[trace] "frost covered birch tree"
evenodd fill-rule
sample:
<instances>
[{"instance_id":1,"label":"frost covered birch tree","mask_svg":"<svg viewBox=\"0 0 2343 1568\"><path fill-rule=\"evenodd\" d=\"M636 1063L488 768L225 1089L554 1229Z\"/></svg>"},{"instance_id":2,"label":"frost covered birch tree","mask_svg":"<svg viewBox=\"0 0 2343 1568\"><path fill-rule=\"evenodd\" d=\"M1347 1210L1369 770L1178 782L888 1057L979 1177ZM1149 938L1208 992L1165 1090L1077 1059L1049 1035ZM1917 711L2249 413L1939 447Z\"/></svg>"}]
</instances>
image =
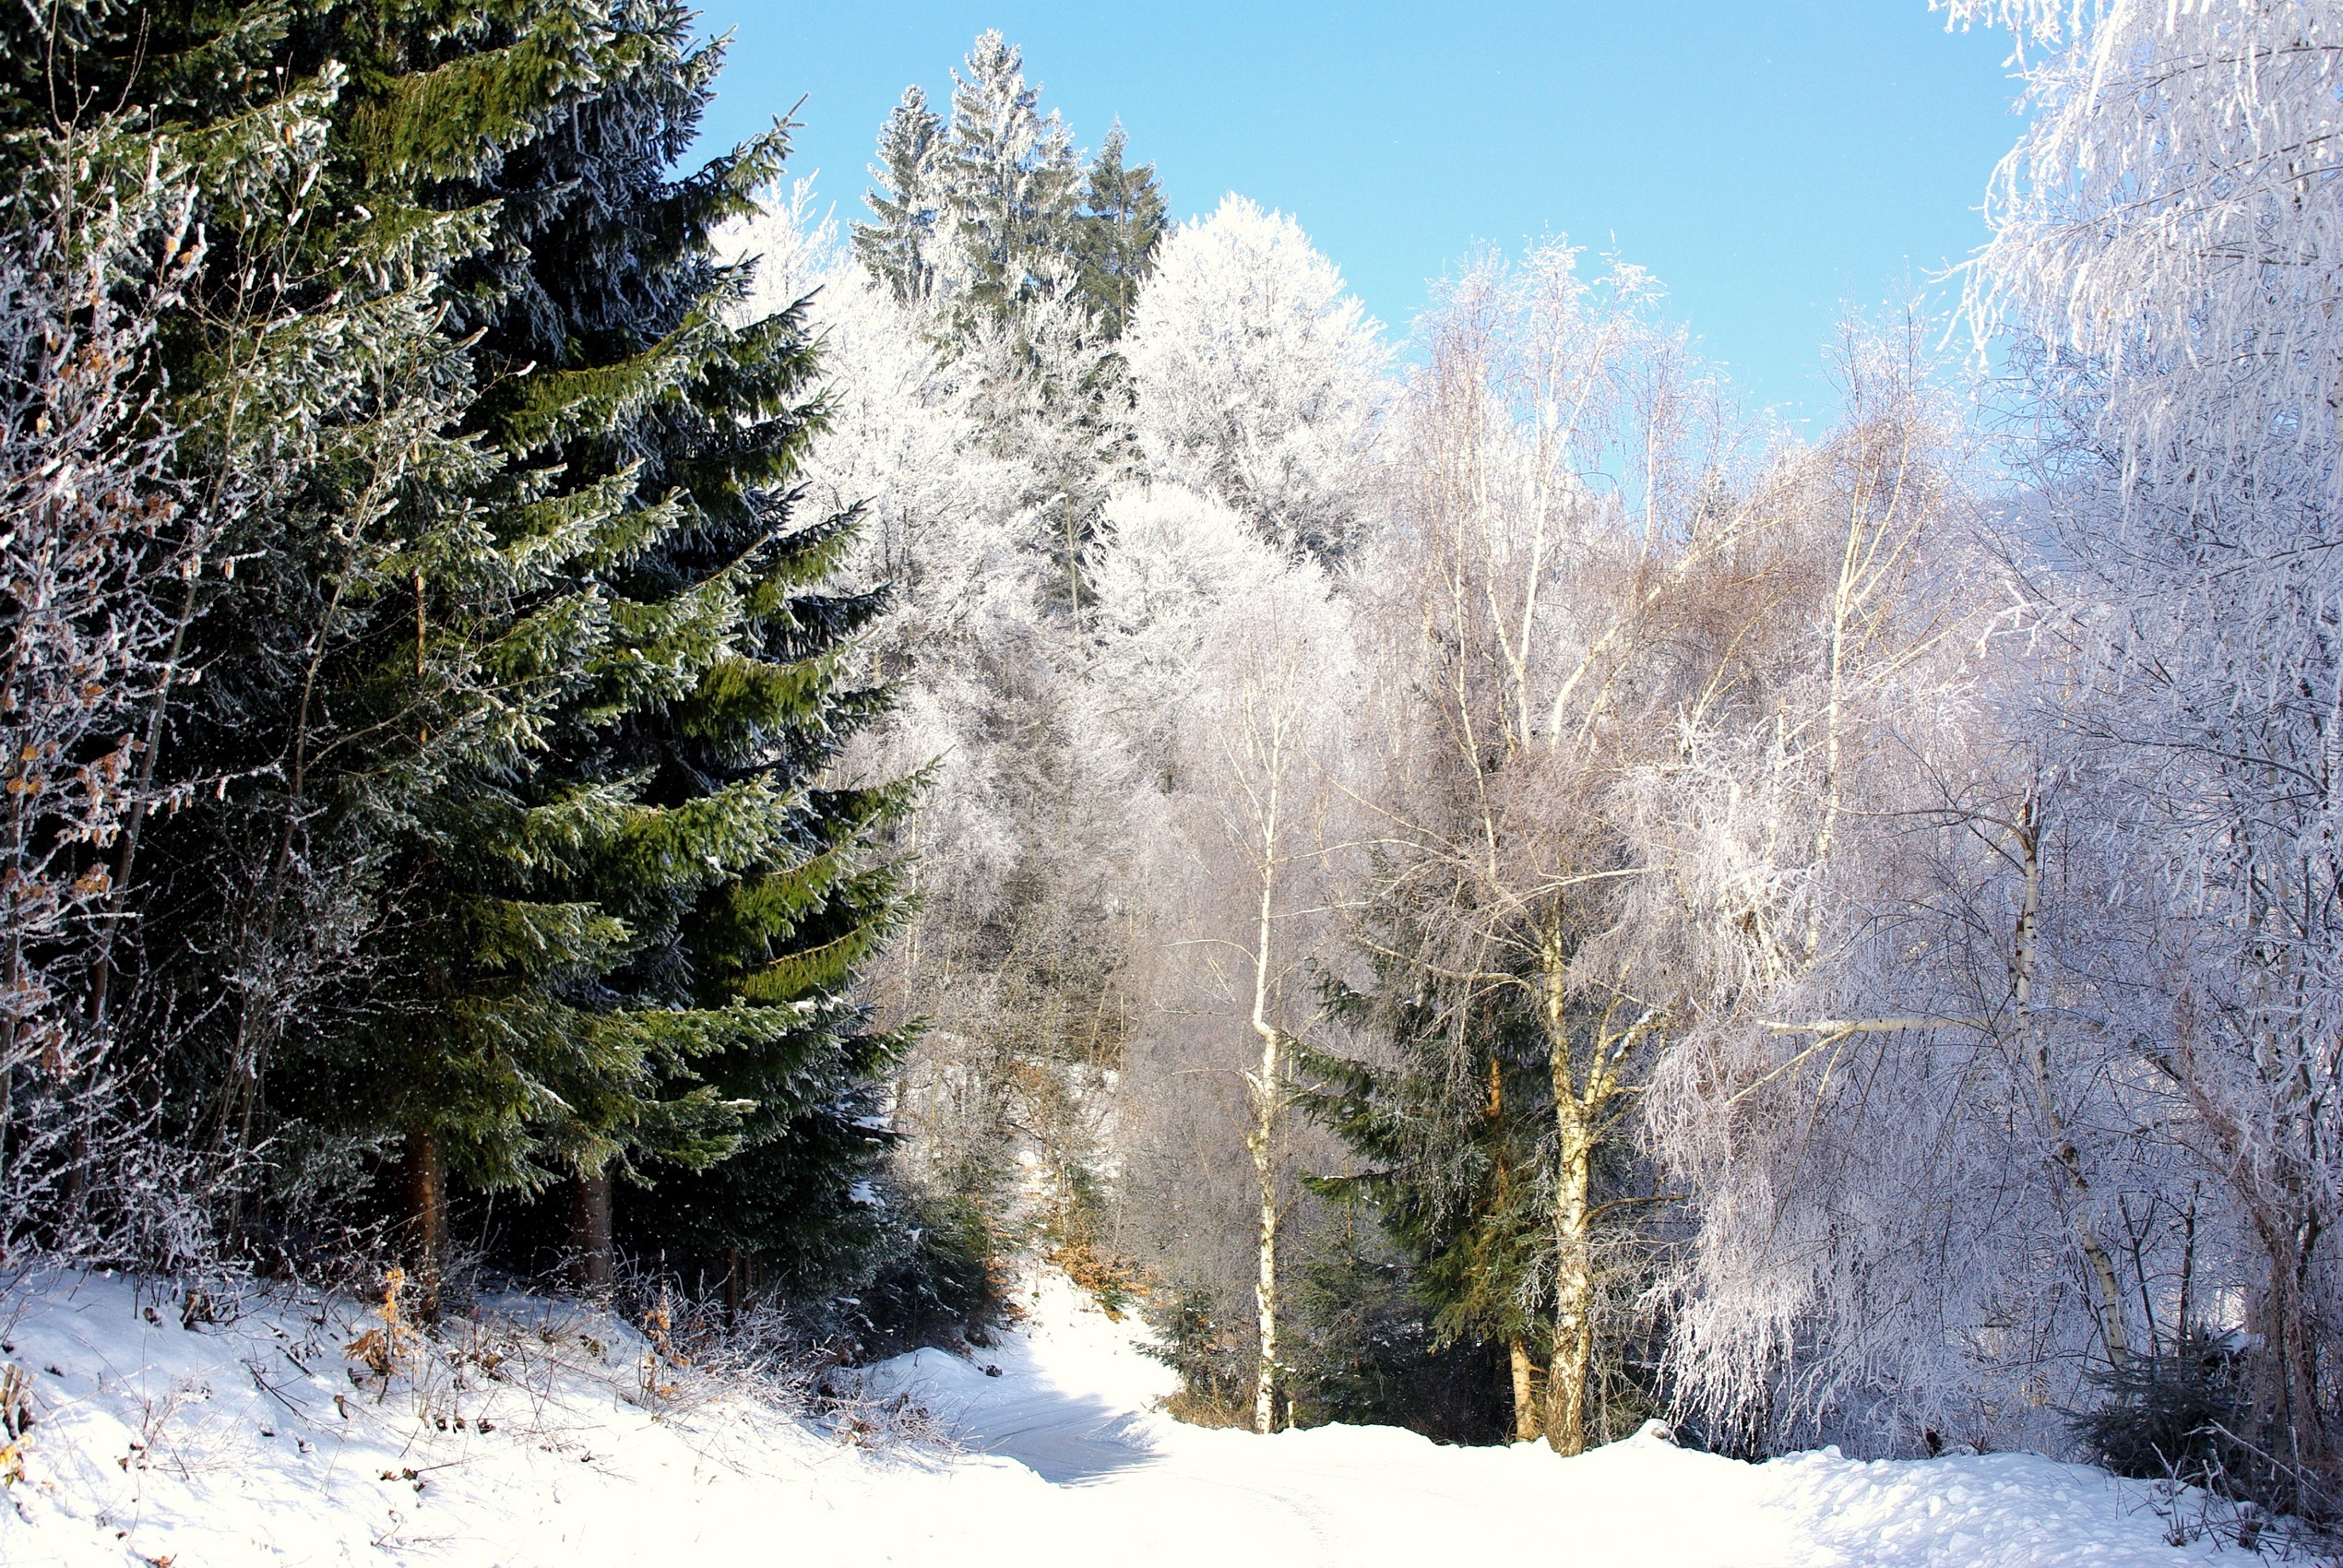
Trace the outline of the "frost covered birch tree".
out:
<instances>
[{"instance_id":1,"label":"frost covered birch tree","mask_svg":"<svg viewBox=\"0 0 2343 1568\"><path fill-rule=\"evenodd\" d=\"M1733 554L1752 523L1731 502L1740 435L1671 336L1653 326L1649 279L1624 266L1590 281L1568 247L1553 244L1512 267L1490 256L1452 285L1402 409L1392 531L1362 567L1383 604L1379 709L1370 722L1382 773L1370 794L1382 867L1369 896L1406 941L1380 953L1387 985L1436 996L1457 1094L1478 1103L1492 1075L1493 1019L1516 1019L1538 1073L1545 1128L1538 1154L1546 1239L1517 1290L1552 1321L1541 1431L1558 1453L1577 1453L1591 1438L1590 1379L1623 1278L1607 1240L1650 1197L1620 1165L1628 1117L1674 1005L1655 968L1612 940L1627 890L1641 874L1612 799L1630 771L1666 743L1671 707L1730 679L1736 639L1709 624L1732 608L1703 609L1710 565ZM1417 1158L1437 1163L1459 1151L1426 1146Z\"/></svg>"},{"instance_id":2,"label":"frost covered birch tree","mask_svg":"<svg viewBox=\"0 0 2343 1568\"><path fill-rule=\"evenodd\" d=\"M1290 1398L1281 1343L1286 1218L1299 1199L1293 1051L1318 1021L1311 976L1337 959L1346 855L1343 840L1346 724L1355 703L1348 604L1319 566L1282 555L1218 501L1161 484L1109 504L1114 532L1097 566L1102 645L1093 676L1101 738L1092 776L1131 793L1131 820L1151 841L1132 870L1150 951L1134 994L1146 1012L1133 1037L1118 1097L1118 1138L1136 1167L1126 1179L1123 1211L1176 1285L1229 1287L1170 1243L1171 1217L1198 1206L1161 1190L1159 1160L1175 1170L1238 1159L1249 1165L1250 1420L1257 1431L1283 1424ZM1239 1222L1231 1201L1219 1223Z\"/></svg>"},{"instance_id":3,"label":"frost covered birch tree","mask_svg":"<svg viewBox=\"0 0 2343 1568\"><path fill-rule=\"evenodd\" d=\"M1761 1443L1831 1430L1887 1448L2072 1441L2063 1409L2133 1420L2187 1358L2211 1355L2243 1389L2217 1445L2230 1483L2286 1507L2333 1507L2335 1267L2319 1244L2333 1220L2336 1103L2327 788L2336 699L2332 576L2335 172L2333 18L2320 6L1955 4L1955 18L2008 22L2020 37L2035 118L1992 185L1993 239L1970 272L1969 310L2010 348L2019 493L1980 531L1922 495L1909 567L1883 585L1881 633L1847 666L1825 576L1806 588L1811 674L1780 650L1776 708L1687 739L1683 766L1648 776L1657 816L1674 815L1677 917L1715 988L1655 1087L1652 1134L1700 1194L1700 1232L1674 1328L1685 1397L1752 1421ZM1905 427L1922 472L1946 469L1949 421L1879 421L1888 405L1861 396L1816 458L1842 463L1862 429Z\"/></svg>"},{"instance_id":4,"label":"frost covered birch tree","mask_svg":"<svg viewBox=\"0 0 2343 1568\"><path fill-rule=\"evenodd\" d=\"M1980 1442L1963 1398L2017 1399L2014 1384L2060 1360L2070 1390L2079 1348L2071 1334L2045 1351L2044 1259L2084 1261L2061 1231L2090 1236L2088 1214L2064 1205L2080 1152L2053 1130L2073 1107L2011 998L2020 956L2019 888L2032 778L1992 695L2011 664L1978 653L2003 588L1976 553L1957 419L1932 387L1916 320L1887 332L1849 328L1838 359L1845 417L1815 447L1780 451L1749 502L1765 527L1742 588L1763 610L1742 636L1739 677L1679 712L1673 746L1634 778L1640 851L1656 873L1639 885L1626 931L1681 977L1685 1016L1655 1070L1643 1121L1649 1145L1693 1196L1691 1231L1670 1313L1678 1397L1736 1441L1761 1444L1801 1424L1848 1434L1959 1430ZM1989 1323L2026 1324L2004 1337L2023 1347L2010 1384L1994 1385ZM2021 1069L2029 1041L2044 1072Z\"/></svg>"},{"instance_id":5,"label":"frost covered birch tree","mask_svg":"<svg viewBox=\"0 0 2343 1568\"><path fill-rule=\"evenodd\" d=\"M1248 1024L1258 1043L1257 1061L1243 1075L1252 1114L1246 1140L1257 1188L1255 1431L1275 1431L1280 1422L1279 1228L1290 1179L1283 1157L1293 1098L1291 1048L1311 1010L1302 992L1312 959L1323 959L1330 895L1328 824L1339 775L1338 724L1350 706L1348 635L1340 608L1313 567L1291 567L1227 607L1201 664L1196 741L1212 760L1196 783L1209 800L1223 840L1258 897L1244 960L1250 971Z\"/></svg>"},{"instance_id":6,"label":"frost covered birch tree","mask_svg":"<svg viewBox=\"0 0 2343 1568\"><path fill-rule=\"evenodd\" d=\"M2283 1477L2278 1500L2343 1507L2343 1409L2328 1349L2343 1331L2343 1275L2325 1239L2343 1217L2343 953L2335 826L2342 778L2343 659L2338 659L2337 367L2343 359L2343 163L2336 148L2343 20L2327 6L2218 0L2167 6L2105 0L2086 6L1957 4L1953 14L2001 21L2040 54L2028 77L2036 115L1993 184L1993 238L1975 267L1969 299L1980 325L2040 345L2032 384L2044 432L2031 460L2054 569L2043 575L2050 620L2074 651L2074 686L2041 713L2045 742L2089 779L2095 832L2085 847L2131 921L2119 937L2136 965L2101 1022L2174 1097L2159 1134L2194 1152L2241 1222L2240 1327L2252 1337L2254 1436Z\"/></svg>"}]
</instances>

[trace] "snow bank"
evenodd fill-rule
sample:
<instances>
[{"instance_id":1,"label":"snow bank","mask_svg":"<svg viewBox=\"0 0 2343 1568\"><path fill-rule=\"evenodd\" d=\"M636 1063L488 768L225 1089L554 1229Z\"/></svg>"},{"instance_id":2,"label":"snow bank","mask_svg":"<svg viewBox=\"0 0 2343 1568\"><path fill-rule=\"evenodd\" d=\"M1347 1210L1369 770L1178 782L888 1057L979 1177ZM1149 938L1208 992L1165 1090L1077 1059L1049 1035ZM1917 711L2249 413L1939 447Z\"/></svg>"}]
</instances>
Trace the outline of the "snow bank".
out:
<instances>
[{"instance_id":1,"label":"snow bank","mask_svg":"<svg viewBox=\"0 0 2343 1568\"><path fill-rule=\"evenodd\" d=\"M2149 1487L2020 1454L1873 1464L1812 1453L1754 1467L1676 1448L1656 1431L1567 1462L1536 1447L1448 1449L1397 1429L1333 1427L1259 1438L1182 1426L1154 1412L1171 1374L1060 1277L1033 1287L1027 1324L971 1361L928 1350L870 1369L865 1386L880 1411L908 1396L954 1435L959 1447L856 1444L854 1423L816 1423L785 1399L708 1389L610 1318L520 1301L445 1330L432 1353L387 1389L342 1354L376 1319L359 1303L278 1299L229 1324L181 1327L175 1306L117 1278L56 1282L0 1333L0 1356L30 1372L37 1417L0 1519L0 1560L10 1566L261 1563L636 1564L684 1560L983 1564L1376 1565L1478 1560L1485 1553L1653 1568L2179 1565L2214 1553L2166 1545Z\"/></svg>"},{"instance_id":2,"label":"snow bank","mask_svg":"<svg viewBox=\"0 0 2343 1568\"><path fill-rule=\"evenodd\" d=\"M260 1302L232 1324L182 1327L175 1301L157 1301L123 1279L86 1278L35 1294L0 1336L0 1356L31 1373L35 1421L23 1444L24 1475L0 1508L0 1564L46 1565L423 1563L508 1567L663 1562L696 1549L752 1562L806 1552L877 1562L938 1562L970 1532L1005 1531L1049 1499L1047 1484L1006 1459L852 1446L777 1400L714 1394L652 1356L642 1336L609 1316L516 1301L475 1323L449 1323L418 1377L356 1383L342 1347L380 1321L361 1303L312 1300Z\"/></svg>"}]
</instances>

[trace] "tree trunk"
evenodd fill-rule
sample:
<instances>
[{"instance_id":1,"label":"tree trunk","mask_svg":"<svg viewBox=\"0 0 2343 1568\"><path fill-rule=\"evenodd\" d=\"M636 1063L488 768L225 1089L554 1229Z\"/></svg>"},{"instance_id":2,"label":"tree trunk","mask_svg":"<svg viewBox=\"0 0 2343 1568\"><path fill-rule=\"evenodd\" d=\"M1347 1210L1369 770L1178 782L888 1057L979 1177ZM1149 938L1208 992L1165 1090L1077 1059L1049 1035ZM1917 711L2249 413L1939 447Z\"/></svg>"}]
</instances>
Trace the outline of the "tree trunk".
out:
<instances>
[{"instance_id":1,"label":"tree trunk","mask_svg":"<svg viewBox=\"0 0 2343 1568\"><path fill-rule=\"evenodd\" d=\"M590 1176L581 1175L572 1180L571 1253L573 1284L580 1292L597 1296L607 1295L614 1282L614 1251L613 1238L613 1181L605 1169Z\"/></svg>"},{"instance_id":2,"label":"tree trunk","mask_svg":"<svg viewBox=\"0 0 2343 1568\"><path fill-rule=\"evenodd\" d=\"M1537 1394L1537 1371L1524 1341L1516 1336L1509 1342L1511 1368L1515 1435L1516 1442L1532 1442L1540 1435L1541 1428Z\"/></svg>"},{"instance_id":3,"label":"tree trunk","mask_svg":"<svg viewBox=\"0 0 2343 1568\"><path fill-rule=\"evenodd\" d=\"M424 1127L409 1130L403 1172L406 1213L405 1234L409 1277L416 1289L413 1315L423 1322L436 1321L439 1311L439 1294L447 1241L444 1164L436 1131Z\"/></svg>"},{"instance_id":4,"label":"tree trunk","mask_svg":"<svg viewBox=\"0 0 2343 1568\"><path fill-rule=\"evenodd\" d=\"M1279 1106L1276 1092L1280 1063L1277 1030L1270 1028L1264 1031L1263 1054L1255 1108L1255 1125L1248 1140L1255 1163L1259 1203L1257 1246L1256 1306L1259 1342L1255 1404L1255 1430L1264 1435L1277 1430L1278 1299L1277 1247L1279 1218L1275 1140Z\"/></svg>"},{"instance_id":5,"label":"tree trunk","mask_svg":"<svg viewBox=\"0 0 2343 1568\"><path fill-rule=\"evenodd\" d=\"M1515 1441L1535 1441L1541 1433L1537 1385L1538 1374L1525 1341L1516 1335L1508 1341ZM1504 1209L1511 1178L1504 1153L1504 1081L1502 1062L1493 1053L1487 1064L1487 1093L1483 1112L1491 1126L1491 1140L1499 1151L1494 1167L1494 1185L1497 1207Z\"/></svg>"},{"instance_id":6,"label":"tree trunk","mask_svg":"<svg viewBox=\"0 0 2343 1568\"><path fill-rule=\"evenodd\" d=\"M1588 1041L1586 1063L1575 1063L1568 1021L1568 947L1558 912L1553 912L1541 937L1540 961L1551 1087L1558 1149L1552 1221L1554 1227L1556 1312L1552 1347L1547 1375L1544 1435L1551 1448L1565 1456L1582 1453L1586 1443L1586 1396L1594 1342L1594 1277L1590 1193L1597 1116L1606 1093L1608 1035Z\"/></svg>"},{"instance_id":7,"label":"tree trunk","mask_svg":"<svg viewBox=\"0 0 2343 1568\"><path fill-rule=\"evenodd\" d=\"M1282 769L1272 768L1265 814L1261 818L1261 894L1258 909L1251 1022L1261 1045L1258 1071L1249 1078L1255 1121L1247 1140L1255 1169L1259 1205L1257 1248L1256 1308L1259 1342L1255 1405L1255 1431L1265 1435L1277 1430L1278 1323L1277 1234L1279 1216L1276 1138L1285 1104L1280 1031L1268 1018L1275 886Z\"/></svg>"},{"instance_id":8,"label":"tree trunk","mask_svg":"<svg viewBox=\"0 0 2343 1568\"><path fill-rule=\"evenodd\" d=\"M2320 1232L2315 1219L2301 1212L2307 1206L2297 1203L2283 1213L2266 1206L2254 1213L2254 1227L2266 1264L2266 1290L2254 1304L2262 1345L2254 1362L2251 1410L2253 1422L2274 1455L2294 1473L2289 1479L2298 1486L2306 1480L2315 1487L2331 1487L2337 1479L2338 1462L2326 1431L2317 1385L2321 1349L2317 1329L2313 1252Z\"/></svg>"},{"instance_id":9,"label":"tree trunk","mask_svg":"<svg viewBox=\"0 0 2343 1568\"><path fill-rule=\"evenodd\" d=\"M2129 1360L2126 1324L2119 1277L2090 1218L2090 1193L2080 1153L2057 1110L2046 1049L2030 1015L2031 987L2038 942L2040 884L2040 826L2036 802L2030 797L2017 808L2017 836L2023 857L2024 884L2012 964L2012 996L2015 1029L2032 1078L2037 1108L2063 1184L2062 1204L2089 1274L2094 1312L2111 1365L2121 1370Z\"/></svg>"},{"instance_id":10,"label":"tree trunk","mask_svg":"<svg viewBox=\"0 0 2343 1568\"><path fill-rule=\"evenodd\" d=\"M2251 1422L2271 1455L2334 1496L2343 1479L2343 1459L2325 1423L2319 1390L2321 1361L2327 1360L2320 1336L2313 1259L2323 1230L2301 1162L2283 1154L2266 1164L2252 1158L2254 1139L2208 1086L2195 1052L2196 1008L2193 993L2184 992L2174 1009L2171 1062L2165 1069L2182 1087L2195 1114L2210 1132L2235 1201L2249 1219L2266 1271L2265 1287L2248 1301L2246 1328L2262 1341L2253 1364ZM2193 1260L2195 1206L2192 1199L2189 1237Z\"/></svg>"},{"instance_id":11,"label":"tree trunk","mask_svg":"<svg viewBox=\"0 0 2343 1568\"><path fill-rule=\"evenodd\" d=\"M1562 1145L1555 1196L1556 1315L1552 1353L1548 1371L1544 1436L1554 1452L1566 1456L1582 1453L1586 1445L1586 1396L1594 1348L1594 1279L1589 1206L1592 1142L1573 1098L1557 1094Z\"/></svg>"}]
</instances>

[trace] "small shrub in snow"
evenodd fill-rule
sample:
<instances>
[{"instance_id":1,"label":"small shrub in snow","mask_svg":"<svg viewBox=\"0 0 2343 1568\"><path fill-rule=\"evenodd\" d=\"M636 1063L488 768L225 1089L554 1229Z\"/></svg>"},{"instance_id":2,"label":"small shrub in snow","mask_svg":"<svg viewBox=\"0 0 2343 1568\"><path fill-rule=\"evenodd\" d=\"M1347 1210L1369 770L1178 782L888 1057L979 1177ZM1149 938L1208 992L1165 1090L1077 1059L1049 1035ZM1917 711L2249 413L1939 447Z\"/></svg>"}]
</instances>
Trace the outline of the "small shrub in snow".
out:
<instances>
[{"instance_id":1,"label":"small shrub in snow","mask_svg":"<svg viewBox=\"0 0 2343 1568\"><path fill-rule=\"evenodd\" d=\"M2076 1418L2075 1431L2099 1462L2115 1474L2144 1479L2169 1478L2197 1486L2230 1470L2243 1455L2243 1446L2231 1435L2245 1425L2245 1401L2237 1358L2226 1341L2194 1334L2183 1336L2170 1351L2137 1356L2120 1368L2099 1373L2093 1381L2108 1394L2107 1403Z\"/></svg>"},{"instance_id":2,"label":"small shrub in snow","mask_svg":"<svg viewBox=\"0 0 2343 1568\"><path fill-rule=\"evenodd\" d=\"M386 1273L377 1324L354 1336L344 1348L344 1355L366 1368L366 1373L381 1381L380 1397L387 1395L392 1379L407 1369L418 1347L418 1336L402 1309L401 1297L406 1289L404 1271L394 1266ZM353 1372L352 1382L363 1381Z\"/></svg>"}]
</instances>

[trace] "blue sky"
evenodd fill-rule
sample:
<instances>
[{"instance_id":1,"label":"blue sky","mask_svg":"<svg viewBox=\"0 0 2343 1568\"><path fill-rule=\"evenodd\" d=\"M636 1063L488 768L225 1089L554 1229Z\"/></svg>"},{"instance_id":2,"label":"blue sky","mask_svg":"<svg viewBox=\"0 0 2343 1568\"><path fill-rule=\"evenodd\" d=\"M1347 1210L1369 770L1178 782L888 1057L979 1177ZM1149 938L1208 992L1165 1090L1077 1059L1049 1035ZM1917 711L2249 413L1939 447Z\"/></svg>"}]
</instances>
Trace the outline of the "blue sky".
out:
<instances>
[{"instance_id":1,"label":"blue sky","mask_svg":"<svg viewBox=\"0 0 2343 1568\"><path fill-rule=\"evenodd\" d=\"M1965 256L1985 237L1978 210L1991 168L2018 134L2004 34L1949 34L1923 0L1549 0L1544 4L973 4L710 0L702 25L737 35L703 139L709 147L754 131L806 94L793 163L844 216L859 215L878 124L909 82L940 99L975 33L995 26L1025 49L1028 72L1088 148L1121 117L1136 159L1155 160L1175 216L1207 211L1231 189L1294 214L1374 312L1399 333L1428 301L1428 285L1480 241L1513 247L1549 231L1648 267L1669 288L1670 306L1752 399L1794 416L1828 413L1820 354L1844 301L1872 307Z\"/></svg>"}]
</instances>

